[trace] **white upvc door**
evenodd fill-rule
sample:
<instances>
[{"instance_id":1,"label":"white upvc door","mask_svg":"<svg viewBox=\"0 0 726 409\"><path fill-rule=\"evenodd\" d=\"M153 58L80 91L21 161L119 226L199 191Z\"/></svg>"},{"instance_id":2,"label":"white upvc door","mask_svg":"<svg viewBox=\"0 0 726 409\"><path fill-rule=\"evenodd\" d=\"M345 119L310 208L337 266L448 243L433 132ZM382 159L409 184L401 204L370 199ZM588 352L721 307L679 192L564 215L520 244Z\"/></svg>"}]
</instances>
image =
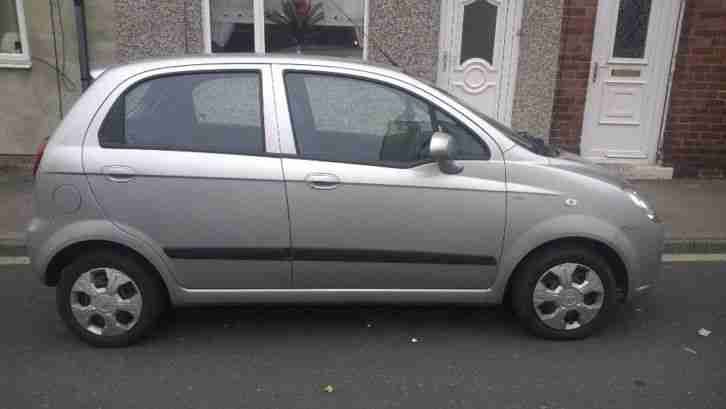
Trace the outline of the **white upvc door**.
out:
<instances>
[{"instance_id":1,"label":"white upvc door","mask_svg":"<svg viewBox=\"0 0 726 409\"><path fill-rule=\"evenodd\" d=\"M676 43L682 0L610 0L599 1L596 21L589 82L581 140L581 155L596 161L641 164L654 164L656 159L670 74Z\"/></svg>"},{"instance_id":2,"label":"white upvc door","mask_svg":"<svg viewBox=\"0 0 726 409\"><path fill-rule=\"evenodd\" d=\"M512 105L519 47L517 33L521 22L522 8L522 0L443 0L441 11L441 25L437 79L437 85L463 99L482 112L507 124L511 122Z\"/></svg>"}]
</instances>

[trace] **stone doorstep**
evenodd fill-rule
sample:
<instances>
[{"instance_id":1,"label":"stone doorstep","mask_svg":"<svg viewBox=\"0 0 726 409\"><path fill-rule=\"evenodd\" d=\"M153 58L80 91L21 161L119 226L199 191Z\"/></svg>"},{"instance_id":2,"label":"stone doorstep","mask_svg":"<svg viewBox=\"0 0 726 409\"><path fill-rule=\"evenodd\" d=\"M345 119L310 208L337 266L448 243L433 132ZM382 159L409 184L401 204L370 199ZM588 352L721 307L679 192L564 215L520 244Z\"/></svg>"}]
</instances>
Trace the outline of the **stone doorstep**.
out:
<instances>
[{"instance_id":1,"label":"stone doorstep","mask_svg":"<svg viewBox=\"0 0 726 409\"><path fill-rule=\"evenodd\" d=\"M600 165L605 167L629 180L669 180L673 178L673 169L674 168L654 165L641 165L618 163L599 163Z\"/></svg>"}]
</instances>

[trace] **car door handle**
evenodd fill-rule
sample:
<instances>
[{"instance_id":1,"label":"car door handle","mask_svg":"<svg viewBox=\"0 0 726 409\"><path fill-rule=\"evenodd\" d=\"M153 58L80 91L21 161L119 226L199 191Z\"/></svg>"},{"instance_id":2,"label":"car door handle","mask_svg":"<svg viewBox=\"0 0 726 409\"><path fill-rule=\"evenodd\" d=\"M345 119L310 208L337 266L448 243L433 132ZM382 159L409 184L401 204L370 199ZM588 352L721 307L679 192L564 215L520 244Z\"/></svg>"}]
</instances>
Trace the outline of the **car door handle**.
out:
<instances>
[{"instance_id":1,"label":"car door handle","mask_svg":"<svg viewBox=\"0 0 726 409\"><path fill-rule=\"evenodd\" d=\"M106 177L109 180L114 182L123 183L127 182L131 180L135 177L135 172L132 168L125 166L114 165L110 166L102 167L102 172Z\"/></svg>"},{"instance_id":2,"label":"car door handle","mask_svg":"<svg viewBox=\"0 0 726 409\"><path fill-rule=\"evenodd\" d=\"M330 190L335 189L340 182L340 179L335 175L327 173L313 173L306 176L305 181L309 184L311 188L315 189L324 190Z\"/></svg>"}]
</instances>

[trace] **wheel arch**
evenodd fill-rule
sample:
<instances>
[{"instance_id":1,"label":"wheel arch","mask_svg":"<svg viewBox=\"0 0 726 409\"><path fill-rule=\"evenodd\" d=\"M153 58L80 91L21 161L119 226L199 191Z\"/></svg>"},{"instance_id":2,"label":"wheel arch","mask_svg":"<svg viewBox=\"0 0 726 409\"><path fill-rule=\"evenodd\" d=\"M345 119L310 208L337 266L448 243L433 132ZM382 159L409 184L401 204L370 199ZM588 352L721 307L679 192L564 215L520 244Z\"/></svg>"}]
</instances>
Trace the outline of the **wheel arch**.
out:
<instances>
[{"instance_id":1,"label":"wheel arch","mask_svg":"<svg viewBox=\"0 0 726 409\"><path fill-rule=\"evenodd\" d=\"M606 261L612 269L616 284L618 300L624 300L627 296L629 290L628 285L628 270L624 261L620 254L610 245L603 241L588 237L578 236L569 236L555 239L543 243L527 252L516 264L508 278L504 292L504 302L508 303L511 298L511 291L512 283L518 279L518 273L525 262L538 253L554 247L567 245L578 246L589 248L604 257Z\"/></svg>"},{"instance_id":2,"label":"wheel arch","mask_svg":"<svg viewBox=\"0 0 726 409\"><path fill-rule=\"evenodd\" d=\"M52 256L48 264L43 278L46 285L50 286L54 286L58 284L62 270L80 255L86 253L101 249L108 250L112 250L129 256L134 258L145 266L148 270L152 272L160 282L165 293L169 298L170 293L163 276L154 264L143 255L136 250L126 245L116 242L108 240L101 240L96 239L76 242L65 247Z\"/></svg>"}]
</instances>

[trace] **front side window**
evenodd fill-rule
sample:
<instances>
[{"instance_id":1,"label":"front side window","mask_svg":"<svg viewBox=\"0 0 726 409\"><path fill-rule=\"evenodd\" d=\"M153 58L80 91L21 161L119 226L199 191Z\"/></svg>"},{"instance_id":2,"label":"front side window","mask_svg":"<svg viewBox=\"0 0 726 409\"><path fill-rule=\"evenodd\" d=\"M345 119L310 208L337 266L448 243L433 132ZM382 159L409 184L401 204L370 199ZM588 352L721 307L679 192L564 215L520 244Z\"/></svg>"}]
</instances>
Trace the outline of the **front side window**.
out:
<instances>
[{"instance_id":1,"label":"front side window","mask_svg":"<svg viewBox=\"0 0 726 409\"><path fill-rule=\"evenodd\" d=\"M30 67L30 55L28 44L23 5L23 0L9 0L0 2L0 67Z\"/></svg>"},{"instance_id":2,"label":"front side window","mask_svg":"<svg viewBox=\"0 0 726 409\"><path fill-rule=\"evenodd\" d=\"M340 57L364 58L365 18L367 0L207 0L209 7L209 40L208 50L215 53L234 52L249 52L268 53L275 52L309 54Z\"/></svg>"},{"instance_id":3,"label":"front side window","mask_svg":"<svg viewBox=\"0 0 726 409\"><path fill-rule=\"evenodd\" d=\"M347 77L319 74L291 72L285 75L288 102L299 156L312 159L392 166L409 166L430 160L429 151L429 142L434 131L441 129L454 137L458 149L455 153L455 159L485 160L489 158L489 151L478 137L447 114L423 100L397 88L375 82Z\"/></svg>"},{"instance_id":4,"label":"front side window","mask_svg":"<svg viewBox=\"0 0 726 409\"><path fill-rule=\"evenodd\" d=\"M115 103L104 121L99 134L100 146L111 148L174 150L241 154L258 154L264 152L264 137L261 104L260 73L244 72L225 73L202 73L167 76L150 79L135 85L124 93Z\"/></svg>"}]
</instances>

